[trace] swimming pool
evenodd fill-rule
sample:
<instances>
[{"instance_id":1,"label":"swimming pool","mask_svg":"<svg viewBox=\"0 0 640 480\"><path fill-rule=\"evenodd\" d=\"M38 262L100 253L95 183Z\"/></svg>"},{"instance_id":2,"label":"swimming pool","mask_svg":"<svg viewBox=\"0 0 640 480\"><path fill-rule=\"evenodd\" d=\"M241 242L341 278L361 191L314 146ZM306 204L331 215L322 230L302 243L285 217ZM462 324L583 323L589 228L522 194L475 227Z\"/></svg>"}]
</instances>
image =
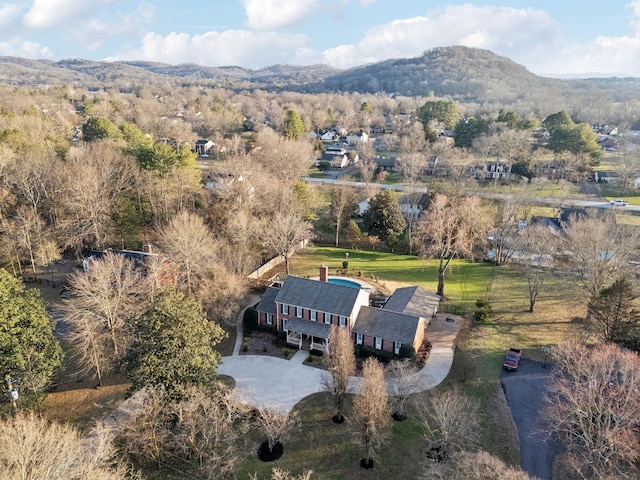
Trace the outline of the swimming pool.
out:
<instances>
[{"instance_id":1,"label":"swimming pool","mask_svg":"<svg viewBox=\"0 0 640 480\"><path fill-rule=\"evenodd\" d=\"M342 278L330 277L327 280L328 283L356 288L362 288L362 285L360 283L346 279Z\"/></svg>"}]
</instances>

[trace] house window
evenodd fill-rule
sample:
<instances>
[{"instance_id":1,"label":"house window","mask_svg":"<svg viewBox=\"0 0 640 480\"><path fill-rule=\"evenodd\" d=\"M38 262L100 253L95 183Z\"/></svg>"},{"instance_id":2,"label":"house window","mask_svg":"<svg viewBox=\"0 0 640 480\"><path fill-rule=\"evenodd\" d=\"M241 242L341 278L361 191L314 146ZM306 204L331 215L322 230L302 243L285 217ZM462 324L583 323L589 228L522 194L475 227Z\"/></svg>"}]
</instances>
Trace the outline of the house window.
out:
<instances>
[{"instance_id":1,"label":"house window","mask_svg":"<svg viewBox=\"0 0 640 480\"><path fill-rule=\"evenodd\" d=\"M282 307L282 313L286 315L290 314L289 313L289 305L285 304L283 304Z\"/></svg>"},{"instance_id":2,"label":"house window","mask_svg":"<svg viewBox=\"0 0 640 480\"><path fill-rule=\"evenodd\" d=\"M401 354L400 353L401 343L399 342L394 342L394 353L397 355Z\"/></svg>"},{"instance_id":3,"label":"house window","mask_svg":"<svg viewBox=\"0 0 640 480\"><path fill-rule=\"evenodd\" d=\"M339 319L339 324L341 327L345 327L347 324L347 317L343 316L340 316Z\"/></svg>"},{"instance_id":4,"label":"house window","mask_svg":"<svg viewBox=\"0 0 640 480\"><path fill-rule=\"evenodd\" d=\"M331 315L326 313L324 315L324 323L327 324L331 324Z\"/></svg>"},{"instance_id":5,"label":"house window","mask_svg":"<svg viewBox=\"0 0 640 480\"><path fill-rule=\"evenodd\" d=\"M300 307L295 307L296 309L296 317L301 318L303 318L303 309Z\"/></svg>"},{"instance_id":6,"label":"house window","mask_svg":"<svg viewBox=\"0 0 640 480\"><path fill-rule=\"evenodd\" d=\"M266 321L267 325L272 325L273 323L273 314L271 313L267 313L267 316Z\"/></svg>"},{"instance_id":7,"label":"house window","mask_svg":"<svg viewBox=\"0 0 640 480\"><path fill-rule=\"evenodd\" d=\"M363 334L361 333L357 333L356 336L356 342L358 345L362 345L363 343Z\"/></svg>"},{"instance_id":8,"label":"house window","mask_svg":"<svg viewBox=\"0 0 640 480\"><path fill-rule=\"evenodd\" d=\"M317 321L317 311L315 310L311 310L310 313L310 319L313 321Z\"/></svg>"},{"instance_id":9,"label":"house window","mask_svg":"<svg viewBox=\"0 0 640 480\"><path fill-rule=\"evenodd\" d=\"M382 348L382 338L378 337L375 337L375 348L379 350L383 349Z\"/></svg>"}]
</instances>

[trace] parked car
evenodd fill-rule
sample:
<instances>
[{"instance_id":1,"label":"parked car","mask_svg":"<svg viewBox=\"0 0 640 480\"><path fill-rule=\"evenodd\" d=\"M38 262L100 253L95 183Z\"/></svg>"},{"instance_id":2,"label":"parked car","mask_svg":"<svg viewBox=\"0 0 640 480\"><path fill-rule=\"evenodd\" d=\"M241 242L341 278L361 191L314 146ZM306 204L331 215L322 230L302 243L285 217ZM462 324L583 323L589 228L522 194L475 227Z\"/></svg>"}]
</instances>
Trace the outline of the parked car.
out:
<instances>
[{"instance_id":1,"label":"parked car","mask_svg":"<svg viewBox=\"0 0 640 480\"><path fill-rule=\"evenodd\" d=\"M506 354L504 358L503 367L506 370L511 371L515 371L518 369L519 363L521 356L521 349L510 348Z\"/></svg>"},{"instance_id":2,"label":"parked car","mask_svg":"<svg viewBox=\"0 0 640 480\"><path fill-rule=\"evenodd\" d=\"M627 202L621 199L610 200L610 205L615 206L626 206L627 204Z\"/></svg>"}]
</instances>

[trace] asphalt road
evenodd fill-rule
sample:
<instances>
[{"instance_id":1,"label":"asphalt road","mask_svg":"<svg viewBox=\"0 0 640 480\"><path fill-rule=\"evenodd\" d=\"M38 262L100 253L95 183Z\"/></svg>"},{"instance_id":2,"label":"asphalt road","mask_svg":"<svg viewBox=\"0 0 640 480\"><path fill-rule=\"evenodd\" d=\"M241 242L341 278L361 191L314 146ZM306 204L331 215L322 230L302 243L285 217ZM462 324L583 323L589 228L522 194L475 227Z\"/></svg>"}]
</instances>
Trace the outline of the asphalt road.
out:
<instances>
[{"instance_id":1,"label":"asphalt road","mask_svg":"<svg viewBox=\"0 0 640 480\"><path fill-rule=\"evenodd\" d=\"M546 422L544 415L544 404L543 400L550 371L549 367L544 369L543 363L522 357L518 371L514 372L502 371L501 380L510 410L517 429L521 454L521 466L524 471L537 478L546 480L551 479L552 465L553 458L560 449L559 443L545 434Z\"/></svg>"}]
</instances>

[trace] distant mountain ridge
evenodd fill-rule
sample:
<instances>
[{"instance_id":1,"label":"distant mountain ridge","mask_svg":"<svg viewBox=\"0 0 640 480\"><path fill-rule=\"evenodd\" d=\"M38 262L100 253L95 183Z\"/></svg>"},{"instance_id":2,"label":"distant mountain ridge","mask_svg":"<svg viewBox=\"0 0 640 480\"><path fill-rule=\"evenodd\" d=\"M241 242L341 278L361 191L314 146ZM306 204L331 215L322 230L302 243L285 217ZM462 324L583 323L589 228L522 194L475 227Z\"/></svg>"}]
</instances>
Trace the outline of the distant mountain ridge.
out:
<instances>
[{"instance_id":1,"label":"distant mountain ridge","mask_svg":"<svg viewBox=\"0 0 640 480\"><path fill-rule=\"evenodd\" d=\"M132 87L173 81L178 85L195 84L247 90L258 88L266 90L308 92L353 92L426 97L430 96L447 97L463 102L483 104L532 104L549 101L550 96L569 101L573 98L582 100L594 96L603 101L621 102L640 98L640 78L601 78L564 80L537 76L521 65L487 50L459 46L433 48L414 58L391 59L343 70L325 65L304 66L276 65L255 70L235 66L221 67L207 67L194 64L171 65L157 62L141 61L106 62L79 59L68 59L59 61L35 60L13 57L0 57L0 83L15 85L56 84L99 88L109 85Z\"/></svg>"}]
</instances>

